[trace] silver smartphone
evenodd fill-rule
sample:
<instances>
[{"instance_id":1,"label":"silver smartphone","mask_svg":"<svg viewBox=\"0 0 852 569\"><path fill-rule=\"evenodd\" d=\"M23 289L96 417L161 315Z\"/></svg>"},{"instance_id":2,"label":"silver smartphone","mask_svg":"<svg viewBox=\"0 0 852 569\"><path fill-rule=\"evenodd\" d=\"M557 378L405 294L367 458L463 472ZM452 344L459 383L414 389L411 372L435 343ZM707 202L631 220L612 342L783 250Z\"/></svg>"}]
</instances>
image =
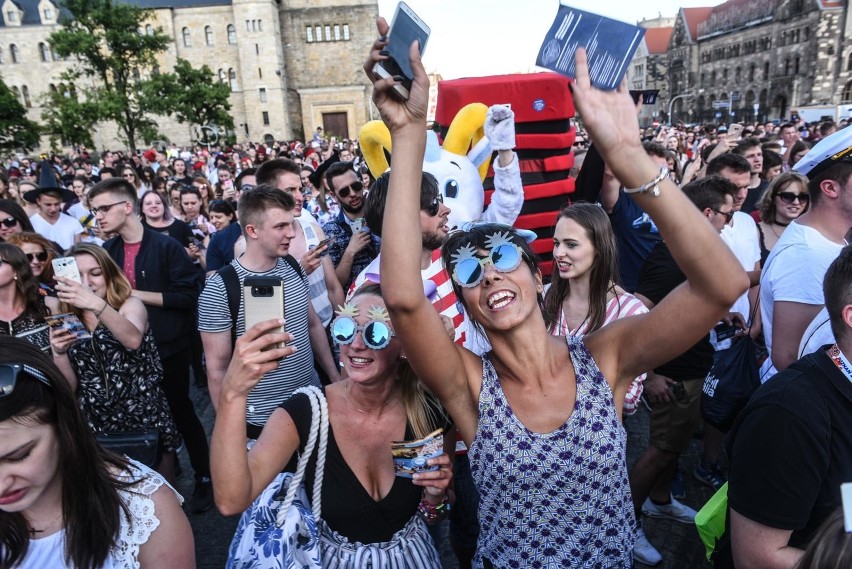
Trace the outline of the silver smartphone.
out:
<instances>
[{"instance_id":1,"label":"silver smartphone","mask_svg":"<svg viewBox=\"0 0 852 569\"><path fill-rule=\"evenodd\" d=\"M82 284L82 281L76 261L75 257L62 257L53 259L52 264L54 271L54 275L72 280Z\"/></svg>"},{"instance_id":2,"label":"silver smartphone","mask_svg":"<svg viewBox=\"0 0 852 569\"><path fill-rule=\"evenodd\" d=\"M400 76L404 79L393 86L396 91L403 99L408 99L413 78L409 55L410 46L415 40L419 40L419 49L421 57L424 52L431 30L405 2L399 2L391 25L386 49L389 53L389 59L375 63L373 70L375 74L382 78Z\"/></svg>"},{"instance_id":3,"label":"silver smartphone","mask_svg":"<svg viewBox=\"0 0 852 569\"><path fill-rule=\"evenodd\" d=\"M248 277L244 279L243 288L245 327L246 331L257 323L273 319L285 319L283 280L274 278L260 277ZM270 333L285 332L285 326L270 331ZM281 343L275 347L283 347Z\"/></svg>"}]
</instances>

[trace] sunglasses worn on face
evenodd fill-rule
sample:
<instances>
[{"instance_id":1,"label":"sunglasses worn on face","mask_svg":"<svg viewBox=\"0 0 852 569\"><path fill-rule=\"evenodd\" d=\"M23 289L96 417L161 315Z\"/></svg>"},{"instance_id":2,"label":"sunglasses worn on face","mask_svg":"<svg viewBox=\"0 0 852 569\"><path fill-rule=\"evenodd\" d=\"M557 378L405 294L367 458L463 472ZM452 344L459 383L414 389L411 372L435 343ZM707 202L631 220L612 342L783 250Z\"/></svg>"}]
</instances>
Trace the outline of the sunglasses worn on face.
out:
<instances>
[{"instance_id":1,"label":"sunglasses worn on face","mask_svg":"<svg viewBox=\"0 0 852 569\"><path fill-rule=\"evenodd\" d=\"M0 397L4 397L13 393L16 385L18 376L21 372L25 372L35 379L51 388L51 383L47 376L38 370L28 365L14 364L0 364Z\"/></svg>"},{"instance_id":2,"label":"sunglasses worn on face","mask_svg":"<svg viewBox=\"0 0 852 569\"><path fill-rule=\"evenodd\" d=\"M732 210L728 212L723 212L719 210L715 209L711 210L718 214L725 216L726 220L726 223L730 223L734 215L734 210Z\"/></svg>"},{"instance_id":3,"label":"sunglasses worn on face","mask_svg":"<svg viewBox=\"0 0 852 569\"><path fill-rule=\"evenodd\" d=\"M18 224L16 218L10 216L10 217L0 220L0 225L1 223L4 227L11 228Z\"/></svg>"},{"instance_id":4,"label":"sunglasses worn on face","mask_svg":"<svg viewBox=\"0 0 852 569\"><path fill-rule=\"evenodd\" d=\"M490 263L497 272L506 273L512 272L519 267L523 259L522 249L514 243L502 243L491 249L485 257L467 256L462 258L454 265L452 276L454 281L462 287L469 288L477 286L483 280L485 265Z\"/></svg>"},{"instance_id":5,"label":"sunglasses worn on face","mask_svg":"<svg viewBox=\"0 0 852 569\"><path fill-rule=\"evenodd\" d=\"M345 316L340 316L333 322L331 331L333 339L337 344L344 345L351 344L355 339L356 333L361 332L364 344L369 348L375 350L380 350L386 348L389 344L391 339L395 334L390 329L386 322L379 320L371 320L363 325L358 325L351 317Z\"/></svg>"},{"instance_id":6,"label":"sunglasses worn on face","mask_svg":"<svg viewBox=\"0 0 852 569\"><path fill-rule=\"evenodd\" d=\"M426 210L430 217L435 217L438 213L440 209L440 205L443 204L443 197L439 192L426 209L424 208Z\"/></svg>"},{"instance_id":7,"label":"sunglasses worn on face","mask_svg":"<svg viewBox=\"0 0 852 569\"><path fill-rule=\"evenodd\" d=\"M776 195L783 201L788 204L793 204L797 198L800 204L804 204L809 203L809 194L805 193L797 193L785 191L784 192L780 192Z\"/></svg>"},{"instance_id":8,"label":"sunglasses worn on face","mask_svg":"<svg viewBox=\"0 0 852 569\"><path fill-rule=\"evenodd\" d=\"M337 192L340 198L346 198L349 196L350 192L359 193L363 190L363 184L359 181L354 181L351 185L340 188Z\"/></svg>"},{"instance_id":9,"label":"sunglasses worn on face","mask_svg":"<svg viewBox=\"0 0 852 569\"><path fill-rule=\"evenodd\" d=\"M40 262L46 262L48 255L46 252L41 252L37 253L27 253L26 256L29 262L31 263L36 259Z\"/></svg>"}]
</instances>

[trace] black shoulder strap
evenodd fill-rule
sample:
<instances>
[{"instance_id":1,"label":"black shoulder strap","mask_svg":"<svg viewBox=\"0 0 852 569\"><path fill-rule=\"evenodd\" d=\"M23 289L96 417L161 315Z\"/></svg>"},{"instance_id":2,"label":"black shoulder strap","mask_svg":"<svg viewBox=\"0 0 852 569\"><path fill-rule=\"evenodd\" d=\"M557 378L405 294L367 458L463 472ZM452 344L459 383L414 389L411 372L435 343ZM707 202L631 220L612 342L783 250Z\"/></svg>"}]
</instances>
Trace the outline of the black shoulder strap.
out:
<instances>
[{"instance_id":1,"label":"black shoulder strap","mask_svg":"<svg viewBox=\"0 0 852 569\"><path fill-rule=\"evenodd\" d=\"M289 254L283 257L283 258L297 274L303 277L304 273L300 265L296 259L291 255Z\"/></svg>"},{"instance_id":2,"label":"black shoulder strap","mask_svg":"<svg viewBox=\"0 0 852 569\"><path fill-rule=\"evenodd\" d=\"M232 323L231 330L232 348L236 341L236 332L238 313L241 299L240 284L239 278L235 269L229 262L217 271L222 279L225 289L230 314Z\"/></svg>"}]
</instances>

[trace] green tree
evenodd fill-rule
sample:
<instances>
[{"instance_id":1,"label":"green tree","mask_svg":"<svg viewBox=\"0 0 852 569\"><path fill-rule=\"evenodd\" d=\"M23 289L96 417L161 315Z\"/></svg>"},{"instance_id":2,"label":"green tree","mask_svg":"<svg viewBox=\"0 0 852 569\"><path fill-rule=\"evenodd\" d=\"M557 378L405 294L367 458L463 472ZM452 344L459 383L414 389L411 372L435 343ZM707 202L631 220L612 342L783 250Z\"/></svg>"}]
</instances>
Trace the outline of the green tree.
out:
<instances>
[{"instance_id":1,"label":"green tree","mask_svg":"<svg viewBox=\"0 0 852 569\"><path fill-rule=\"evenodd\" d=\"M45 94L42 98L44 132L49 135L51 147L57 148L63 145L73 145L77 144L94 147L92 133L99 118L99 112L97 106L90 100L81 101L71 93L57 90Z\"/></svg>"},{"instance_id":2,"label":"green tree","mask_svg":"<svg viewBox=\"0 0 852 569\"><path fill-rule=\"evenodd\" d=\"M219 127L223 137L226 130L234 128L233 119L229 112L231 106L229 101L230 89L228 85L218 81L209 67L205 64L200 68L194 68L189 61L179 58L172 73L154 75L145 85L146 95L151 102L156 112L160 114L173 114L178 122L201 126ZM199 140L203 145L207 140Z\"/></svg>"},{"instance_id":3,"label":"green tree","mask_svg":"<svg viewBox=\"0 0 852 569\"><path fill-rule=\"evenodd\" d=\"M28 152L39 144L40 126L27 118L27 112L25 108L4 81L0 77L0 155L20 149Z\"/></svg>"}]
</instances>

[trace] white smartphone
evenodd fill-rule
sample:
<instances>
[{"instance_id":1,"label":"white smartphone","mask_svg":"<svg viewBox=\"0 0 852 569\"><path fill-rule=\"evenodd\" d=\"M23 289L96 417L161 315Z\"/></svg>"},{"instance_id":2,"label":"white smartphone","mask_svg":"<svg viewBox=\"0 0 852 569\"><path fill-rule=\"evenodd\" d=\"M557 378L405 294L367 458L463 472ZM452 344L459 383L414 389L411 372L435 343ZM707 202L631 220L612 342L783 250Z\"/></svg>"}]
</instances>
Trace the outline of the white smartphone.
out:
<instances>
[{"instance_id":1,"label":"white smartphone","mask_svg":"<svg viewBox=\"0 0 852 569\"><path fill-rule=\"evenodd\" d=\"M246 331L257 323L277 318L285 319L283 281L279 279L260 277L248 277L244 279L243 288L245 327ZM269 332L271 333L284 332L286 327L282 326ZM282 347L279 343L278 347Z\"/></svg>"},{"instance_id":2,"label":"white smartphone","mask_svg":"<svg viewBox=\"0 0 852 569\"><path fill-rule=\"evenodd\" d=\"M53 259L52 264L54 271L54 275L72 280L82 284L82 281L76 261L75 257L62 257Z\"/></svg>"},{"instance_id":3,"label":"white smartphone","mask_svg":"<svg viewBox=\"0 0 852 569\"><path fill-rule=\"evenodd\" d=\"M383 78L400 76L404 79L394 86L395 91L404 99L408 99L413 78L409 55L410 46L415 40L419 40L419 47L420 55L423 55L431 30L405 2L399 2L391 25L386 49L389 53L389 59L375 63L373 70L376 75Z\"/></svg>"}]
</instances>

